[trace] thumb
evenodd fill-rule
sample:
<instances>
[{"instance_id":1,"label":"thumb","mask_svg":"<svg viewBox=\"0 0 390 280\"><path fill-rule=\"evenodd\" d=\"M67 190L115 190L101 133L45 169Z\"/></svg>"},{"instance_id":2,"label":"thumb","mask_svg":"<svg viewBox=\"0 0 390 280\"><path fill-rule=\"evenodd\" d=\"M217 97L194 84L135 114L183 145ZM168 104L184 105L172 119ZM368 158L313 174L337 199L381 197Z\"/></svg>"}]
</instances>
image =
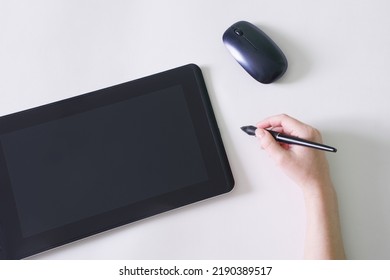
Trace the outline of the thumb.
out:
<instances>
[{"instance_id":1,"label":"thumb","mask_svg":"<svg viewBox=\"0 0 390 280\"><path fill-rule=\"evenodd\" d=\"M267 152L270 157L277 161L284 155L285 155L286 151L274 138L270 133L265 130L259 127L256 131L256 137L260 140L260 144L263 149Z\"/></svg>"}]
</instances>

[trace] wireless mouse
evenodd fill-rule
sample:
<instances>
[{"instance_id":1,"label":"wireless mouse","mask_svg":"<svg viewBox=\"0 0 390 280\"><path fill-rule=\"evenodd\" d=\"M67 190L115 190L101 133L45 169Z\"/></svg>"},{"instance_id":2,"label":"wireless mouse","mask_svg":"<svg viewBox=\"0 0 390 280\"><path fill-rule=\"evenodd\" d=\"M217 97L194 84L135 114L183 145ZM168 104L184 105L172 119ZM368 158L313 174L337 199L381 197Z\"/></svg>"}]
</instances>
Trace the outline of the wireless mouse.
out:
<instances>
[{"instance_id":1,"label":"wireless mouse","mask_svg":"<svg viewBox=\"0 0 390 280\"><path fill-rule=\"evenodd\" d=\"M223 35L223 42L233 56L244 69L256 80L264 84L269 84L280 78L286 71L288 64L284 54L271 38L267 36L264 32L254 25L245 21L239 21L226 30Z\"/></svg>"}]
</instances>

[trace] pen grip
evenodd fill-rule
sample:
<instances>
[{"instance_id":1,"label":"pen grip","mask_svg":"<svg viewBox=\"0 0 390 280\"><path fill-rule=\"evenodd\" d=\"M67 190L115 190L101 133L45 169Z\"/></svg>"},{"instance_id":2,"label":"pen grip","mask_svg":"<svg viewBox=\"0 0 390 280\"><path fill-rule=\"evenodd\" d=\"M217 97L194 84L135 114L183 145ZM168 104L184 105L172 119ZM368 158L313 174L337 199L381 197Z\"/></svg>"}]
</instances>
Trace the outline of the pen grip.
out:
<instances>
[{"instance_id":1,"label":"pen grip","mask_svg":"<svg viewBox=\"0 0 390 280\"><path fill-rule=\"evenodd\" d=\"M337 150L336 148L322 144L292 136L280 133L281 132L271 131L273 130L268 130L275 139L277 141L283 143L289 144L293 144L303 146L317 149L332 152L336 152Z\"/></svg>"},{"instance_id":2,"label":"pen grip","mask_svg":"<svg viewBox=\"0 0 390 280\"><path fill-rule=\"evenodd\" d=\"M288 144L292 144L292 141L289 140L291 140L299 142L294 144L298 144L302 142L302 141L311 143L316 144L315 142L311 142L307 140L303 140L303 139L285 134L278 132L270 130L266 130L274 137L275 140L279 142Z\"/></svg>"}]
</instances>

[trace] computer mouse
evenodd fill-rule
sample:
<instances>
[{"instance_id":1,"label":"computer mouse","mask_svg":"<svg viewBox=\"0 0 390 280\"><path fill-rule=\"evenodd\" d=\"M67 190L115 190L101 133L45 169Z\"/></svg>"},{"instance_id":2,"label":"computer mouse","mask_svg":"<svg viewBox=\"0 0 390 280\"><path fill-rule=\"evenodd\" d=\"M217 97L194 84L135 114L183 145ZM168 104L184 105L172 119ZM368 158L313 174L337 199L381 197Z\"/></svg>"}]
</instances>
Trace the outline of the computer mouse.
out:
<instances>
[{"instance_id":1,"label":"computer mouse","mask_svg":"<svg viewBox=\"0 0 390 280\"><path fill-rule=\"evenodd\" d=\"M288 66L287 60L284 54L274 41L255 25L245 21L239 21L226 30L223 35L223 42L233 56L244 69L256 80L264 84L269 84L280 78L286 71Z\"/></svg>"}]
</instances>

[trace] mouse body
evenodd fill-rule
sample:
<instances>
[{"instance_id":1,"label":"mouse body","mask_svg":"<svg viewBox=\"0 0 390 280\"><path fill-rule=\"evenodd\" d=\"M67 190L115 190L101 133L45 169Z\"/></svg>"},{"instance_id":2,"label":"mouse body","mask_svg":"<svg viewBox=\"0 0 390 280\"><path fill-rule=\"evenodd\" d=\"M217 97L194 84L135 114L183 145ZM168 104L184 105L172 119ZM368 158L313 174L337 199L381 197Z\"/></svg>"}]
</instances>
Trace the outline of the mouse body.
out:
<instances>
[{"instance_id":1,"label":"mouse body","mask_svg":"<svg viewBox=\"0 0 390 280\"><path fill-rule=\"evenodd\" d=\"M268 84L278 79L286 72L288 64L284 54L271 38L267 36L264 32L254 25L245 21L239 21L227 29L223 35L223 42L233 56L237 61L253 78L262 83Z\"/></svg>"}]
</instances>

